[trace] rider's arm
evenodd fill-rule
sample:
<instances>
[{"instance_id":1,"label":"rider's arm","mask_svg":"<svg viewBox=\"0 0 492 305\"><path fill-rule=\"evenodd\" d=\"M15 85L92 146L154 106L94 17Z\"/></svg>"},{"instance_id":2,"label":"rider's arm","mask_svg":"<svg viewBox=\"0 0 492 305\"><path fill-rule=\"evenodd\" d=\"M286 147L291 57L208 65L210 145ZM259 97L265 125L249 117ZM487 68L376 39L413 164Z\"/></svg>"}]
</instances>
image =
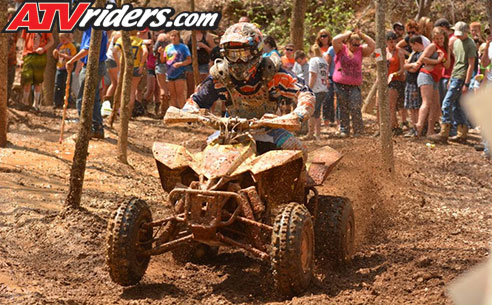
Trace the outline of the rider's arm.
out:
<instances>
[{"instance_id":1,"label":"rider's arm","mask_svg":"<svg viewBox=\"0 0 492 305\"><path fill-rule=\"evenodd\" d=\"M220 99L225 100L226 89L218 84L215 83L213 79L209 76L199 85L194 93L188 98L184 107L182 108L185 110L197 110L200 108L204 108L209 109L213 105L216 100Z\"/></svg>"}]
</instances>

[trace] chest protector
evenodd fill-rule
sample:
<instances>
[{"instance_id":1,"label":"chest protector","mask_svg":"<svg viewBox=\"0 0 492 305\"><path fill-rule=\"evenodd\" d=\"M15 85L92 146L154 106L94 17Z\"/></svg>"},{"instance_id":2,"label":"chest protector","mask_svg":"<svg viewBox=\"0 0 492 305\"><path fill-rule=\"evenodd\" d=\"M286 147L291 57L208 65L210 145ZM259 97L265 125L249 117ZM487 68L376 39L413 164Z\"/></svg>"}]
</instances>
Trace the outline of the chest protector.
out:
<instances>
[{"instance_id":1,"label":"chest protector","mask_svg":"<svg viewBox=\"0 0 492 305\"><path fill-rule=\"evenodd\" d=\"M275 74L279 71L281 64L279 56L263 57L256 73L260 73L260 77L256 76L257 82L245 84L234 84L233 80L228 72L228 62L222 59L216 59L214 64L210 70L210 74L214 80L224 86L227 90L226 104L229 115L248 119L255 118L259 118L266 113L275 113L278 105L275 87L269 88L268 84L273 78Z\"/></svg>"}]
</instances>

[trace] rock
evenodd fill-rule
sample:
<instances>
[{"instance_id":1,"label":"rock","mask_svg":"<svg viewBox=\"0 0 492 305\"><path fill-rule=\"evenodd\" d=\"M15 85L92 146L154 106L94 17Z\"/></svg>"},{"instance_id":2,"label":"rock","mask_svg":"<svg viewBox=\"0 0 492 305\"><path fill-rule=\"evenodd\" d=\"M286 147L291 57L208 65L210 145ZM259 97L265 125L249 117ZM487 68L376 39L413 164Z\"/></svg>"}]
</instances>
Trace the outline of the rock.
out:
<instances>
[{"instance_id":1,"label":"rock","mask_svg":"<svg viewBox=\"0 0 492 305\"><path fill-rule=\"evenodd\" d=\"M418 258L415 264L418 267L424 268L430 266L433 262L434 261L430 258L425 256L421 256L423 257Z\"/></svg>"}]
</instances>

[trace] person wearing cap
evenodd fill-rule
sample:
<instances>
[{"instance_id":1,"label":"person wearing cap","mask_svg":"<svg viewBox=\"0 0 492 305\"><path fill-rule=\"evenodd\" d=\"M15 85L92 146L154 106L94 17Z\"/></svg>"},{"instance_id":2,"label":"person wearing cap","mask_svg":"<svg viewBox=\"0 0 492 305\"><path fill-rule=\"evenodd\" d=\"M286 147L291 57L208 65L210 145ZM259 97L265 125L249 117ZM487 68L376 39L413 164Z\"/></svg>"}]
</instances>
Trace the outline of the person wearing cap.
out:
<instances>
[{"instance_id":1,"label":"person wearing cap","mask_svg":"<svg viewBox=\"0 0 492 305\"><path fill-rule=\"evenodd\" d=\"M467 121L460 105L460 100L462 93L467 93L473 72L477 54L477 49L474 41L467 36L470 31L469 25L464 22L460 21L455 24L455 32L454 34L457 38L453 45L453 53L455 57L455 61L448 89L442 105L442 113L441 132L428 138L435 143L447 143L453 118L458 125L457 136L455 139L460 142L465 142L468 131Z\"/></svg>"},{"instance_id":2,"label":"person wearing cap","mask_svg":"<svg viewBox=\"0 0 492 305\"><path fill-rule=\"evenodd\" d=\"M448 83L451 77L452 71L454 64L453 45L457 38L454 36L454 32L451 28L449 21L445 18L439 18L434 24L435 27L440 27L447 32L449 41L448 50L450 57L449 67L444 69L442 75L441 79L439 83L439 90L440 104L442 108L442 103L447 92Z\"/></svg>"},{"instance_id":3,"label":"person wearing cap","mask_svg":"<svg viewBox=\"0 0 492 305\"><path fill-rule=\"evenodd\" d=\"M395 34L396 34L397 38L396 42L397 41L398 42L403 39L404 33L405 35L405 28L401 22L395 22L392 27Z\"/></svg>"}]
</instances>

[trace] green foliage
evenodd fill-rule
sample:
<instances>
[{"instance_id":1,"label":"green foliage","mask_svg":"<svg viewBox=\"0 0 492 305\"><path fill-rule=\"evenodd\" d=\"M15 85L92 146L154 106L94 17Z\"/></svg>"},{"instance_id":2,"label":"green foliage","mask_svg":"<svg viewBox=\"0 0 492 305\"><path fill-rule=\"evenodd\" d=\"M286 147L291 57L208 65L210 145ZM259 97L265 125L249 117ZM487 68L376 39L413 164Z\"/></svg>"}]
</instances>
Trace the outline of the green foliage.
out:
<instances>
[{"instance_id":1,"label":"green foliage","mask_svg":"<svg viewBox=\"0 0 492 305\"><path fill-rule=\"evenodd\" d=\"M231 20L237 20L242 16L246 15L255 23L261 26L262 32L266 35L271 35L276 39L278 46L283 45L289 41L292 6L292 1L284 1L232 0L228 3L227 11ZM315 42L316 34L320 29L325 28L334 36L339 33L343 32L348 26L350 21L354 16L353 3L345 0L307 0L307 5L304 26L305 24L304 45L306 50Z\"/></svg>"}]
</instances>

